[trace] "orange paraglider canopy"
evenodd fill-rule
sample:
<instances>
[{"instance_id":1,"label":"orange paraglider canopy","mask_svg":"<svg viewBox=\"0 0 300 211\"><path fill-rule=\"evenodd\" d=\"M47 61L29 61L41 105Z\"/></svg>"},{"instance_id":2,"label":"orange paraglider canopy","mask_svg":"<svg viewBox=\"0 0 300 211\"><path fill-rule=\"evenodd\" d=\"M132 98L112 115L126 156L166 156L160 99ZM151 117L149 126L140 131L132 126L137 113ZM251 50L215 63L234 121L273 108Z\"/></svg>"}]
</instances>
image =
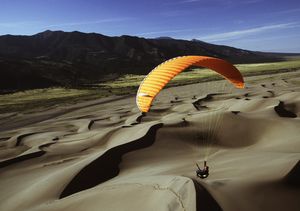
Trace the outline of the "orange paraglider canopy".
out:
<instances>
[{"instance_id":1,"label":"orange paraglider canopy","mask_svg":"<svg viewBox=\"0 0 300 211\"><path fill-rule=\"evenodd\" d=\"M156 96L167 83L174 77L190 66L194 66L205 67L213 70L221 75L232 83L235 87L240 88L244 88L244 81L242 76L238 69L228 62L224 60L216 58L204 56L184 56L171 59L159 65L148 74L144 79L140 85L137 94L136 98L136 102L138 107L141 112L148 112L151 106L152 102Z\"/></svg>"}]
</instances>

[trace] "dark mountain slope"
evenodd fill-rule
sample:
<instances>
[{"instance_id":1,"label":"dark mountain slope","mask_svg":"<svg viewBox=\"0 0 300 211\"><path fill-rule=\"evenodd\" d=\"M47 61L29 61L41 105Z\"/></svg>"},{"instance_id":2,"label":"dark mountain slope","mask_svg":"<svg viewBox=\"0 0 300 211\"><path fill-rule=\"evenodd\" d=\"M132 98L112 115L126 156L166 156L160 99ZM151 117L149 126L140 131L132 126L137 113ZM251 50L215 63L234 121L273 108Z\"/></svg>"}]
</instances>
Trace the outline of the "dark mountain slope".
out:
<instances>
[{"instance_id":1,"label":"dark mountain slope","mask_svg":"<svg viewBox=\"0 0 300 211\"><path fill-rule=\"evenodd\" d=\"M158 64L170 58L183 55L204 55L217 57L225 59L234 63L243 63L277 61L281 59L275 55L249 51L225 46L215 45L196 40L188 41L168 38L148 39L130 36L110 37L94 33L69 32L55 31L47 31L30 36L16 36L8 35L0 36L0 89L5 90L47 87L55 85L70 86L75 86L85 83L94 83L105 79L107 75L112 75L116 76L129 73L136 74L145 74Z\"/></svg>"}]
</instances>

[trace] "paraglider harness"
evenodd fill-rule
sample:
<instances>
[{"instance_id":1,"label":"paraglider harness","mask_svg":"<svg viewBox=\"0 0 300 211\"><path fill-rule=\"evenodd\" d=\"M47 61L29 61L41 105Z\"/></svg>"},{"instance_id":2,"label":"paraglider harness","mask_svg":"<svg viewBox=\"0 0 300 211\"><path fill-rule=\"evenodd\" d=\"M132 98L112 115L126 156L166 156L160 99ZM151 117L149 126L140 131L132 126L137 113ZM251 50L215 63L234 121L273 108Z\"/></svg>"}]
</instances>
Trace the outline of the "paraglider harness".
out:
<instances>
[{"instance_id":1,"label":"paraglider harness","mask_svg":"<svg viewBox=\"0 0 300 211\"><path fill-rule=\"evenodd\" d=\"M198 169L196 171L197 176L201 178L202 179L207 178L209 174L209 168L206 164L206 161L204 161L204 167L202 170L196 162L196 165Z\"/></svg>"}]
</instances>

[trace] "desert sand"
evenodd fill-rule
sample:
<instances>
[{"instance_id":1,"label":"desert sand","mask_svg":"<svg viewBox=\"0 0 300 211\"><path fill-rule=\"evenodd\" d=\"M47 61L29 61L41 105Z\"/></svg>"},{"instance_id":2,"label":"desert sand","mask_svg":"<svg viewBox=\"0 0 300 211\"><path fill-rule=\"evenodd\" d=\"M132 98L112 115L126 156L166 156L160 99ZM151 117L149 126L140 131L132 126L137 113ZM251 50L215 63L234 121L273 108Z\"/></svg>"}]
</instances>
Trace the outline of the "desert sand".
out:
<instances>
[{"instance_id":1,"label":"desert sand","mask_svg":"<svg viewBox=\"0 0 300 211\"><path fill-rule=\"evenodd\" d=\"M17 113L1 114L0 122L0 210L6 211L29 210L39 211L78 210L183 210L187 211L200 210L300 210L300 71L266 76L245 77L246 89L239 90L223 86L224 81L209 82L169 88L162 91L156 99L150 112L143 116L137 109L134 96L117 96L71 105L42 110L34 113ZM202 166L203 159L207 159L211 174L205 179L197 178L195 162Z\"/></svg>"}]
</instances>

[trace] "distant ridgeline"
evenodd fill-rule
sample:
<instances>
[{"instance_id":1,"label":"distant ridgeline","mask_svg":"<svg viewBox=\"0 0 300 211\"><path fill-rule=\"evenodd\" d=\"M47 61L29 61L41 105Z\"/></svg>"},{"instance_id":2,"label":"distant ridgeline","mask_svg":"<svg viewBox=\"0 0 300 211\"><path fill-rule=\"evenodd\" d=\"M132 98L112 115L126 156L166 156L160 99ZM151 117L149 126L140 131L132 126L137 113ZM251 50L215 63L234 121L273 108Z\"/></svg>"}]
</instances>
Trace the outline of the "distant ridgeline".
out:
<instances>
[{"instance_id":1,"label":"distant ridgeline","mask_svg":"<svg viewBox=\"0 0 300 211\"><path fill-rule=\"evenodd\" d=\"M54 86L63 86L76 87L86 84L104 81L125 74L146 74L157 65L163 61L177 56L186 55L203 55L216 57L228 60L233 63L246 63L276 61L281 59L275 54L271 54L244 50L226 46L215 45L196 40L189 41L185 40L178 40L167 37L162 37L155 39L148 39L130 36L111 37L93 33L70 32L56 31L46 31L30 36L16 36L8 35L0 36L0 90L2 91L49 87Z\"/></svg>"}]
</instances>

